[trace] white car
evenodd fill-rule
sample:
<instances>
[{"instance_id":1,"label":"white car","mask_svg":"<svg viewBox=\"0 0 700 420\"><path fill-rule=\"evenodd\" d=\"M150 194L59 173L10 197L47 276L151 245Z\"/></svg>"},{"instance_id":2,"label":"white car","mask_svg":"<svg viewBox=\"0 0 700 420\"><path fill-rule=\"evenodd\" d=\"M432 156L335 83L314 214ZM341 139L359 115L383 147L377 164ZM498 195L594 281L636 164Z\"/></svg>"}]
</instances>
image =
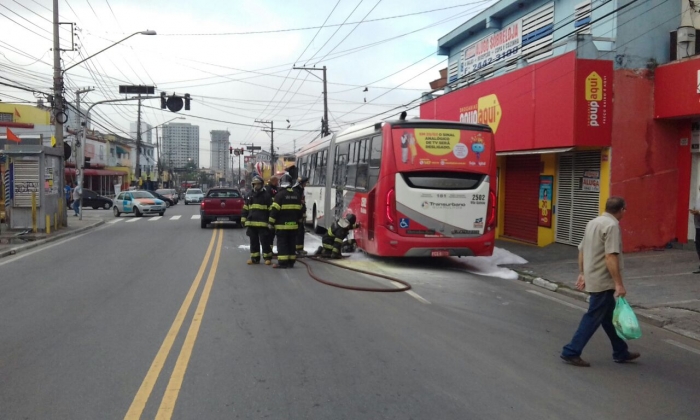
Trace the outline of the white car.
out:
<instances>
[{"instance_id":1,"label":"white car","mask_svg":"<svg viewBox=\"0 0 700 420\"><path fill-rule=\"evenodd\" d=\"M145 191L127 191L125 192L121 192L113 201L113 211L115 217L119 217L121 213L133 213L135 217L140 217L145 214L156 214L163 216L166 209L166 202L156 198L151 194Z\"/></svg>"},{"instance_id":2,"label":"white car","mask_svg":"<svg viewBox=\"0 0 700 420\"><path fill-rule=\"evenodd\" d=\"M185 205L192 203L201 203L201 200L202 202L204 196L202 190L193 188L188 188L185 193L185 196L184 201Z\"/></svg>"}]
</instances>

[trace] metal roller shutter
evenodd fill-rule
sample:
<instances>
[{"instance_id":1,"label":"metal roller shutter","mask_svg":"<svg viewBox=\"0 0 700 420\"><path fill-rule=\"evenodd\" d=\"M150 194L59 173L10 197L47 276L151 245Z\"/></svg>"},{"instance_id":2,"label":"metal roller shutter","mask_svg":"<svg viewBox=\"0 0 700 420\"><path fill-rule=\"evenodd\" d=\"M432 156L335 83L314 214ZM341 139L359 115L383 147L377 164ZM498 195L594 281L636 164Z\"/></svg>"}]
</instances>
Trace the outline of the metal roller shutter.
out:
<instances>
[{"instance_id":1,"label":"metal roller shutter","mask_svg":"<svg viewBox=\"0 0 700 420\"><path fill-rule=\"evenodd\" d=\"M526 155L524 156L508 156L506 162L505 188L504 231L504 236L532 243L537 243L538 231L538 195L539 191L540 155Z\"/></svg>"},{"instance_id":2,"label":"metal roller shutter","mask_svg":"<svg viewBox=\"0 0 700 420\"><path fill-rule=\"evenodd\" d=\"M586 171L596 171L600 173L601 156L600 151L586 151L560 155L558 163L556 209L556 242L577 246L583 238L586 226L588 222L599 215L599 205L600 195L599 191L584 191L581 186L581 181Z\"/></svg>"}]
</instances>

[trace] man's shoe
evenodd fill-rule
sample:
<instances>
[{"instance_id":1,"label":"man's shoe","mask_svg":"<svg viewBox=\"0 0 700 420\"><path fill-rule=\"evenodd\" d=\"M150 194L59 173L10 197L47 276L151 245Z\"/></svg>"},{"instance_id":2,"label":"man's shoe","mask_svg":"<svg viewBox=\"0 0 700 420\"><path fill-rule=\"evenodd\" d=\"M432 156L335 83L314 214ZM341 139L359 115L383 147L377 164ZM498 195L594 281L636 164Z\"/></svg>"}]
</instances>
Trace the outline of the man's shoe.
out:
<instances>
[{"instance_id":1,"label":"man's shoe","mask_svg":"<svg viewBox=\"0 0 700 420\"><path fill-rule=\"evenodd\" d=\"M642 355L638 352L629 352L627 356L625 358L621 359L614 359L615 364L616 363L626 363L634 360L639 358Z\"/></svg>"},{"instance_id":2,"label":"man's shoe","mask_svg":"<svg viewBox=\"0 0 700 420\"><path fill-rule=\"evenodd\" d=\"M278 264L274 264L273 263L272 268L277 269L284 269L288 267L286 266L285 266Z\"/></svg>"},{"instance_id":3,"label":"man's shoe","mask_svg":"<svg viewBox=\"0 0 700 420\"><path fill-rule=\"evenodd\" d=\"M246 261L248 265L258 264L260 263L259 261L255 261L255 260L250 259Z\"/></svg>"},{"instance_id":4,"label":"man's shoe","mask_svg":"<svg viewBox=\"0 0 700 420\"><path fill-rule=\"evenodd\" d=\"M565 361L566 363L579 367L590 367L590 363L587 362L582 359L578 356L572 357L568 357L561 355L560 354L561 359Z\"/></svg>"},{"instance_id":5,"label":"man's shoe","mask_svg":"<svg viewBox=\"0 0 700 420\"><path fill-rule=\"evenodd\" d=\"M265 260L265 265L271 265L271 260Z\"/></svg>"},{"instance_id":6,"label":"man's shoe","mask_svg":"<svg viewBox=\"0 0 700 420\"><path fill-rule=\"evenodd\" d=\"M700 274L700 268L696 269L698 270L693 271L693 274Z\"/></svg>"}]
</instances>

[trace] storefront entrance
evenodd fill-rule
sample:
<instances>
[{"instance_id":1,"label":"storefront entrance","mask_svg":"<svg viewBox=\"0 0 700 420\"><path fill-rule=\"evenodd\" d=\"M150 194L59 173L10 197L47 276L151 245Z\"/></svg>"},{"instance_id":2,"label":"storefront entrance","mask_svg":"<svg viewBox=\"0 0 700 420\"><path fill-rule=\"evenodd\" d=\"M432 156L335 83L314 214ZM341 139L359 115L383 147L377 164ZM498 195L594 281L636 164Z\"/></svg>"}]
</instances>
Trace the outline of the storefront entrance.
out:
<instances>
[{"instance_id":1,"label":"storefront entrance","mask_svg":"<svg viewBox=\"0 0 700 420\"><path fill-rule=\"evenodd\" d=\"M539 154L533 155L508 156L506 160L505 187L504 236L515 239L536 244L538 237L538 198L541 163Z\"/></svg>"},{"instance_id":2,"label":"storefront entrance","mask_svg":"<svg viewBox=\"0 0 700 420\"><path fill-rule=\"evenodd\" d=\"M583 238L586 226L588 222L599 215L600 196L601 150L581 151L559 155L557 171L556 219L556 242L577 246Z\"/></svg>"}]
</instances>

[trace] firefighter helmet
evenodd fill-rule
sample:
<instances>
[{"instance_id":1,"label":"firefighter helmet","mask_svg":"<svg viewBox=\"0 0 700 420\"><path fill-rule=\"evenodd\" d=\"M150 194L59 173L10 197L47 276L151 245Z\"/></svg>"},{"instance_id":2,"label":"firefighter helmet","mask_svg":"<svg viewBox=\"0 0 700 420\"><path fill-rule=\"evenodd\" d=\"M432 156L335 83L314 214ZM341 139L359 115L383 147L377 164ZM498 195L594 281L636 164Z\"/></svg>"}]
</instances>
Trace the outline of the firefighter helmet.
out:
<instances>
[{"instance_id":1,"label":"firefighter helmet","mask_svg":"<svg viewBox=\"0 0 700 420\"><path fill-rule=\"evenodd\" d=\"M290 175L286 174L282 176L280 180L280 184L279 184L281 188L288 188L292 186L292 179Z\"/></svg>"}]
</instances>

